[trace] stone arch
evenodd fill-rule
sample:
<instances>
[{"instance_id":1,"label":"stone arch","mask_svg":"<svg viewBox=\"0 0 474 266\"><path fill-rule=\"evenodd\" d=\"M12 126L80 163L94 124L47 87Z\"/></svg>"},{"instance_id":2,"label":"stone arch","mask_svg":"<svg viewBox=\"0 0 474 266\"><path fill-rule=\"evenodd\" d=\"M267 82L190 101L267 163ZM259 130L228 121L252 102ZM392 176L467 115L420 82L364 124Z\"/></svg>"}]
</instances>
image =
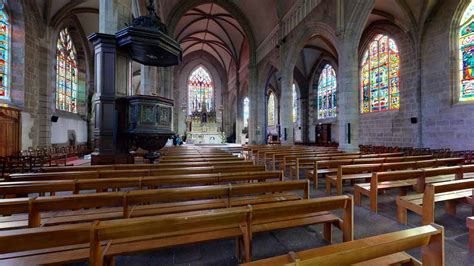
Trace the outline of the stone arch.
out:
<instances>
[{"instance_id":1,"label":"stone arch","mask_svg":"<svg viewBox=\"0 0 474 266\"><path fill-rule=\"evenodd\" d=\"M186 57L185 63L180 65L174 69L175 76L174 83L174 88L178 88L174 92L175 107L174 110L174 129L180 134L184 134L185 128L185 124L183 124L185 120L185 113L183 110L184 105L187 111L188 95L188 91L187 82L190 75L194 69L201 65L209 72L214 83L214 94L216 106L217 107L223 103L223 92L227 92L227 76L223 75L225 71L219 63L214 61L214 57L202 51L188 54ZM231 108L228 106L224 105L224 108ZM230 110L224 110L224 112L228 112Z\"/></svg>"},{"instance_id":2,"label":"stone arch","mask_svg":"<svg viewBox=\"0 0 474 266\"><path fill-rule=\"evenodd\" d=\"M387 143L398 146L419 146L421 141L421 123L418 125L413 125L409 122L411 117L418 117L420 113L422 102L418 77L418 72L416 54L416 45L412 35L404 31L396 25L388 21L378 21L369 25L363 33L359 44L358 55L358 67L357 84L360 84L360 66L362 56L370 43L377 34L381 34L386 35L394 40L399 50L400 62L399 66L400 70L399 90L400 92L400 109L383 112L360 114L360 103L361 92L360 85L357 88L360 128L359 129L360 143L378 145L383 143ZM377 130L373 131L367 130L370 127L377 125Z\"/></svg>"},{"instance_id":3,"label":"stone arch","mask_svg":"<svg viewBox=\"0 0 474 266\"><path fill-rule=\"evenodd\" d=\"M458 33L459 25L461 21L463 15L470 3L470 0L461 0L458 5L452 17L450 26L449 31L450 40L449 41L449 52L451 56L449 61L450 79L451 86L450 87L450 104L455 104L459 102L460 81L458 73L460 72L459 65L459 56L458 58L459 50L459 37Z\"/></svg>"},{"instance_id":4,"label":"stone arch","mask_svg":"<svg viewBox=\"0 0 474 266\"><path fill-rule=\"evenodd\" d=\"M68 28L71 37L76 49L77 54L78 68L80 76L79 77L84 83L85 81L84 98L85 102L78 107L81 107L77 113L86 117L90 112L90 100L94 92L93 80L94 78L92 53L90 49L89 42L79 20L75 17L69 17L57 23L57 27L53 28L50 35L51 42L50 59L53 71L50 72L50 76L51 84L50 88L56 88L55 81L56 83L56 46L59 34L64 28ZM54 113L55 107L55 89L47 91L48 97L51 103L50 108ZM82 78L81 75L85 75Z\"/></svg>"},{"instance_id":5,"label":"stone arch","mask_svg":"<svg viewBox=\"0 0 474 266\"><path fill-rule=\"evenodd\" d=\"M298 31L298 34L295 38L294 44L290 47L285 59L284 60L284 65L289 67L289 69L293 69L296 64L297 55L311 39L316 38L320 38L333 48L333 52L337 55L339 54L338 48L335 44L337 43L337 38L335 33L331 26L325 23L321 22L316 22L306 25L303 30Z\"/></svg>"}]
</instances>

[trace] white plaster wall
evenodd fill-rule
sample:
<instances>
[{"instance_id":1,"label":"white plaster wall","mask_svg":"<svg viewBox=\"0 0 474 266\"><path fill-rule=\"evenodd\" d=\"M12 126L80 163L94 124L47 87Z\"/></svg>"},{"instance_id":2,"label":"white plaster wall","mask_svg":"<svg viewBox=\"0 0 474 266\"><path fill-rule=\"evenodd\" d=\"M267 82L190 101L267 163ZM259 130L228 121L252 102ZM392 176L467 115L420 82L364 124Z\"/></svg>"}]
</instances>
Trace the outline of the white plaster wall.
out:
<instances>
[{"instance_id":1,"label":"white plaster wall","mask_svg":"<svg viewBox=\"0 0 474 266\"><path fill-rule=\"evenodd\" d=\"M24 150L28 149L28 147L32 147L33 145L33 140L29 135L32 130L33 124L34 124L34 120L32 119L30 114L26 112L22 112L21 115L21 134L22 132L21 141L21 149Z\"/></svg>"},{"instance_id":2,"label":"white plaster wall","mask_svg":"<svg viewBox=\"0 0 474 266\"><path fill-rule=\"evenodd\" d=\"M51 131L51 144L68 144L68 130L74 130L76 135L76 144L85 143L87 142L87 134L88 130L86 121L80 119L72 118L59 117L58 121L55 123L51 123L52 126Z\"/></svg>"}]
</instances>

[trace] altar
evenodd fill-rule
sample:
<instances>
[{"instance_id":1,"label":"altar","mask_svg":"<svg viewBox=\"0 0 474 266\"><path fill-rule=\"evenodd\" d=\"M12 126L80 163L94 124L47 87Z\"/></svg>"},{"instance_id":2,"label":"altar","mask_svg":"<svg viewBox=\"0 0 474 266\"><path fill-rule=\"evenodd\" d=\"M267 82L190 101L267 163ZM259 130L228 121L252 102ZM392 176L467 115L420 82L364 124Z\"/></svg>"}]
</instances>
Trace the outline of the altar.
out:
<instances>
[{"instance_id":1,"label":"altar","mask_svg":"<svg viewBox=\"0 0 474 266\"><path fill-rule=\"evenodd\" d=\"M214 110L208 111L205 104L201 111L194 110L186 119L187 128L186 139L186 143L195 144L220 144L225 143L225 135L221 128L221 121L216 117L216 113Z\"/></svg>"}]
</instances>

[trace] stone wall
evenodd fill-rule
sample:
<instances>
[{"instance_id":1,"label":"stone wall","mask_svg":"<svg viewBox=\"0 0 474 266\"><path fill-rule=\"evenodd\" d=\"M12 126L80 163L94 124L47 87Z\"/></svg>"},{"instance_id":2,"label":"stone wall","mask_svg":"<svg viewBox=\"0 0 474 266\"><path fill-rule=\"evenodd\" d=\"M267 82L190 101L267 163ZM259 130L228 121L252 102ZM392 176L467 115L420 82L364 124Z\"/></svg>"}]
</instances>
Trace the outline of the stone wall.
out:
<instances>
[{"instance_id":1,"label":"stone wall","mask_svg":"<svg viewBox=\"0 0 474 266\"><path fill-rule=\"evenodd\" d=\"M423 143L424 147L437 148L450 148L454 150L461 150L474 149L474 134L473 130L474 118L474 103L463 104L456 102L455 92L460 88L455 78L457 74L457 69L456 58L458 58L457 49L457 45L454 41L457 37L457 32L455 29L463 10L457 10L463 7L467 1L451 0L445 0L433 14L428 20L422 41L422 99L423 117L422 121ZM451 31L448 31L448 25L451 25ZM459 17L455 14L458 11Z\"/></svg>"},{"instance_id":2,"label":"stone wall","mask_svg":"<svg viewBox=\"0 0 474 266\"><path fill-rule=\"evenodd\" d=\"M362 38L359 53L359 64L363 54L371 40L379 33L388 36L394 40L398 47L400 59L400 110L375 113L361 114L360 121L359 144L365 144L408 147L416 147L420 146L420 137L419 124L411 124L411 117L418 117L418 110L420 102L417 96L417 92L419 89L419 71L417 67L417 55L415 49L415 45L409 34L404 32L392 24L386 23L375 23L368 27ZM357 88L359 91L360 98L360 88Z\"/></svg>"}]
</instances>

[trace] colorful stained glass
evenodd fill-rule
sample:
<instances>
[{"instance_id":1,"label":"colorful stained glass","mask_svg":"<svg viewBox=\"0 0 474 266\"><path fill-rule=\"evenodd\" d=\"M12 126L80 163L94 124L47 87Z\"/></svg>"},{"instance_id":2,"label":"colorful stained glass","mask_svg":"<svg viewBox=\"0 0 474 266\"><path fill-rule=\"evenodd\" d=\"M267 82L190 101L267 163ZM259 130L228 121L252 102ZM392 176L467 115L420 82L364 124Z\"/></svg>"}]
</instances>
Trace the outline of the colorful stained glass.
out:
<instances>
[{"instance_id":1,"label":"colorful stained glass","mask_svg":"<svg viewBox=\"0 0 474 266\"><path fill-rule=\"evenodd\" d=\"M270 126L274 126L275 124L275 96L273 92L270 92L268 99L268 109L267 107L268 125Z\"/></svg>"},{"instance_id":2,"label":"colorful stained glass","mask_svg":"<svg viewBox=\"0 0 474 266\"><path fill-rule=\"evenodd\" d=\"M474 100L474 73L473 75L474 64L474 1L471 2L464 13L460 24L459 33L459 68L460 84L459 101L463 101Z\"/></svg>"},{"instance_id":3,"label":"colorful stained glass","mask_svg":"<svg viewBox=\"0 0 474 266\"><path fill-rule=\"evenodd\" d=\"M73 113L77 113L77 100L78 80L77 57L76 50L68 30L69 29L65 28L59 33L57 44L56 59L56 109Z\"/></svg>"},{"instance_id":4,"label":"colorful stained glass","mask_svg":"<svg viewBox=\"0 0 474 266\"><path fill-rule=\"evenodd\" d=\"M204 110L209 111L214 110L213 91L213 83L210 74L201 66L200 66L194 70L189 77L188 82L188 114L192 114L195 112L200 112Z\"/></svg>"},{"instance_id":5,"label":"colorful stained glass","mask_svg":"<svg viewBox=\"0 0 474 266\"><path fill-rule=\"evenodd\" d=\"M317 92L318 94L318 119L334 118L337 114L336 93L337 82L336 78L336 74L334 69L330 64L326 64L323 69L319 77Z\"/></svg>"},{"instance_id":6,"label":"colorful stained glass","mask_svg":"<svg viewBox=\"0 0 474 266\"><path fill-rule=\"evenodd\" d=\"M398 110L400 107L399 80L399 52L396 44L392 39L387 36L379 34L374 39L369 45L368 49L364 53L362 59L360 74L361 104L361 113L377 112L381 111Z\"/></svg>"},{"instance_id":7,"label":"colorful stained glass","mask_svg":"<svg viewBox=\"0 0 474 266\"><path fill-rule=\"evenodd\" d=\"M9 68L10 42L9 44L10 38L9 23L8 16L5 10L4 4L2 0L0 0L0 99L7 99L9 96L9 90L8 92L9 86Z\"/></svg>"},{"instance_id":8,"label":"colorful stained glass","mask_svg":"<svg viewBox=\"0 0 474 266\"><path fill-rule=\"evenodd\" d=\"M243 113L244 127L248 127L248 122L250 112L249 99L250 98L246 97L243 102Z\"/></svg>"},{"instance_id":9,"label":"colorful stained glass","mask_svg":"<svg viewBox=\"0 0 474 266\"><path fill-rule=\"evenodd\" d=\"M296 88L296 84L294 83L293 82L292 89L292 122L295 123L297 122L298 116L298 97Z\"/></svg>"}]
</instances>

